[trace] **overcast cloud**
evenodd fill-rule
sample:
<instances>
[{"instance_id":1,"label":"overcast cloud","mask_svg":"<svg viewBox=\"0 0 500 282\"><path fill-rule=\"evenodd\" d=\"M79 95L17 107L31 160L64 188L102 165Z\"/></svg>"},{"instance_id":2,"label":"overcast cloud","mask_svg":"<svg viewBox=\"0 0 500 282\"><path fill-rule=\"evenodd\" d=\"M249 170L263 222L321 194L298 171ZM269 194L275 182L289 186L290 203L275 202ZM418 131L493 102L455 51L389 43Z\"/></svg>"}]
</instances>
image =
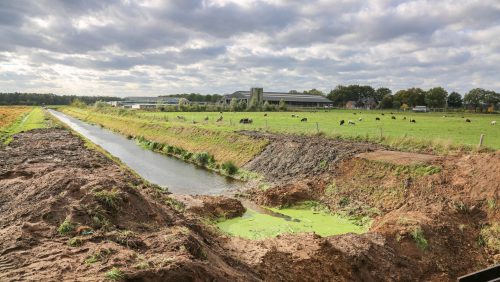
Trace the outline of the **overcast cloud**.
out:
<instances>
[{"instance_id":1,"label":"overcast cloud","mask_svg":"<svg viewBox=\"0 0 500 282\"><path fill-rule=\"evenodd\" d=\"M315 87L327 92L339 84L368 84L375 87L386 86L394 90L411 87L428 88L438 86L462 93L478 86L500 92L500 0L443 0L439 1L357 0L319 0L315 1L253 0L92 1L76 0L44 1L0 1L0 92L49 92L63 94L128 96L133 95L157 95L183 92L228 93L260 85L270 91L303 90Z\"/></svg>"}]
</instances>

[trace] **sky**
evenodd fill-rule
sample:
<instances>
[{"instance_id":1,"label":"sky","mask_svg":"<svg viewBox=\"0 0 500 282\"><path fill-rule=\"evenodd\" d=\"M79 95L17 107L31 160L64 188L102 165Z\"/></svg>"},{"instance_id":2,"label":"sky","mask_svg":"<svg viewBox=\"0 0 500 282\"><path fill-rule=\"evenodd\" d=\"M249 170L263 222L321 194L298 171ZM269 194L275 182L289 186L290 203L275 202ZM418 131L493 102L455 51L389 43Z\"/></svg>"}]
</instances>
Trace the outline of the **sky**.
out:
<instances>
[{"instance_id":1,"label":"sky","mask_svg":"<svg viewBox=\"0 0 500 282\"><path fill-rule=\"evenodd\" d=\"M442 86L449 91L457 91L463 94L473 88L479 87L500 92L500 0L442 0L438 1L358 0L261 0L173 0L169 1L69 0L6 1L0 0L0 92L28 92L87 95L134 96L165 95L175 93L230 93L256 86L263 87L265 91L302 90L316 88L326 92L340 84L366 84L375 87L390 87L393 91L412 87L428 88Z\"/></svg>"}]
</instances>

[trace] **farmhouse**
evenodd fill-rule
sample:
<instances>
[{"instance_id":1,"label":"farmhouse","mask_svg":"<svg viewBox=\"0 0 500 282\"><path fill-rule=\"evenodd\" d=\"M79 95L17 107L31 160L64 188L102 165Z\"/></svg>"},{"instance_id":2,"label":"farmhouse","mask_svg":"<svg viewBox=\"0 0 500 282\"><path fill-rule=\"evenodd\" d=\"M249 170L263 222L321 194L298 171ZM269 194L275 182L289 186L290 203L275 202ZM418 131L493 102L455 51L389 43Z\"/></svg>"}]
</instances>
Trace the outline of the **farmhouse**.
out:
<instances>
[{"instance_id":1,"label":"farmhouse","mask_svg":"<svg viewBox=\"0 0 500 282\"><path fill-rule=\"evenodd\" d=\"M243 100L248 103L252 98L252 97L256 97L258 103L261 104L267 101L269 104L273 104L277 105L282 99L288 106L305 107L330 107L334 104L332 101L323 96L317 95L298 93L297 94L282 92L264 92L262 88L251 88L251 91L237 91L231 94L223 95L222 103L229 104L234 97L238 101Z\"/></svg>"}]
</instances>

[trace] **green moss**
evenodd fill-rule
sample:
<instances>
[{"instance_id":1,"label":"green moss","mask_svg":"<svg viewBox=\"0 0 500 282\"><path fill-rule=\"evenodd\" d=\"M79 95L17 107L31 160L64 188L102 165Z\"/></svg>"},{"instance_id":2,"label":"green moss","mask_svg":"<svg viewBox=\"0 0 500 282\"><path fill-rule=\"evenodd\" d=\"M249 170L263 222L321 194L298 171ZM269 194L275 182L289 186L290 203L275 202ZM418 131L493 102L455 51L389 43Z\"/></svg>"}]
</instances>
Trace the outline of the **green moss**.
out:
<instances>
[{"instance_id":1,"label":"green moss","mask_svg":"<svg viewBox=\"0 0 500 282\"><path fill-rule=\"evenodd\" d=\"M260 213L250 209L248 209L242 217L234 218L217 223L217 225L222 231L234 236L238 236L250 239L260 239L274 237L280 234L289 233L314 232L322 236L328 236L349 233L364 233L367 229L369 225L359 226L349 219L322 211L318 211L311 208L311 202L304 205L310 208L300 209L292 208L280 209L269 209L275 212L283 214L292 218L291 220Z\"/></svg>"}]
</instances>

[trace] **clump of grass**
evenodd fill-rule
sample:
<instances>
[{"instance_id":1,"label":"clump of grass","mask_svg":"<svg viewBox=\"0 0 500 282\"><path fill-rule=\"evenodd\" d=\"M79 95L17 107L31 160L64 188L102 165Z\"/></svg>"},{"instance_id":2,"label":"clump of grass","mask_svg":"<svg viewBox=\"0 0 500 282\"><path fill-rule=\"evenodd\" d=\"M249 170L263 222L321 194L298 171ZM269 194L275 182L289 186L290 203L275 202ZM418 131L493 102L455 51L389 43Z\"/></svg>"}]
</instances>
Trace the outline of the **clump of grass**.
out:
<instances>
[{"instance_id":1,"label":"clump of grass","mask_svg":"<svg viewBox=\"0 0 500 282\"><path fill-rule=\"evenodd\" d=\"M417 245L418 248L422 250L426 250L428 247L428 243L424 236L423 232L421 228L422 227L416 227L411 234L411 235L413 239Z\"/></svg>"},{"instance_id":2,"label":"clump of grass","mask_svg":"<svg viewBox=\"0 0 500 282\"><path fill-rule=\"evenodd\" d=\"M86 258L84 262L86 264L92 264L101 261L105 260L113 251L112 249L97 249L94 253Z\"/></svg>"},{"instance_id":3,"label":"clump of grass","mask_svg":"<svg viewBox=\"0 0 500 282\"><path fill-rule=\"evenodd\" d=\"M318 165L319 168L321 169L325 169L327 166L328 162L325 160L321 160Z\"/></svg>"},{"instance_id":4,"label":"clump of grass","mask_svg":"<svg viewBox=\"0 0 500 282\"><path fill-rule=\"evenodd\" d=\"M495 222L495 223L486 226L481 229L480 234L480 240L484 241L483 242L483 245L497 252L500 252L500 223Z\"/></svg>"},{"instance_id":5,"label":"clump of grass","mask_svg":"<svg viewBox=\"0 0 500 282\"><path fill-rule=\"evenodd\" d=\"M97 201L109 208L116 209L121 199L120 191L118 189L114 188L110 191L106 190L95 192L94 195Z\"/></svg>"},{"instance_id":6,"label":"clump of grass","mask_svg":"<svg viewBox=\"0 0 500 282\"><path fill-rule=\"evenodd\" d=\"M488 209L493 210L496 208L496 200L493 198L489 198L488 200L487 198L487 203Z\"/></svg>"},{"instance_id":7,"label":"clump of grass","mask_svg":"<svg viewBox=\"0 0 500 282\"><path fill-rule=\"evenodd\" d=\"M149 263L145 261L140 261L142 262L137 263L134 267L138 269L146 269L150 267L150 264Z\"/></svg>"},{"instance_id":8,"label":"clump of grass","mask_svg":"<svg viewBox=\"0 0 500 282\"><path fill-rule=\"evenodd\" d=\"M78 247L83 245L83 240L81 238L75 237L73 238L72 238L68 241L68 245L72 247Z\"/></svg>"},{"instance_id":9,"label":"clump of grass","mask_svg":"<svg viewBox=\"0 0 500 282\"><path fill-rule=\"evenodd\" d=\"M174 209L179 212L183 212L185 209L185 205L181 202L175 199L168 197L165 200L165 202L166 204Z\"/></svg>"},{"instance_id":10,"label":"clump of grass","mask_svg":"<svg viewBox=\"0 0 500 282\"><path fill-rule=\"evenodd\" d=\"M60 225L57 230L62 235L66 235L74 232L75 230L75 226L70 220L66 219L60 224Z\"/></svg>"},{"instance_id":11,"label":"clump of grass","mask_svg":"<svg viewBox=\"0 0 500 282\"><path fill-rule=\"evenodd\" d=\"M342 197L339 201L339 205L340 207L344 207L348 205L349 205L350 201L349 197L344 197L346 196Z\"/></svg>"},{"instance_id":12,"label":"clump of grass","mask_svg":"<svg viewBox=\"0 0 500 282\"><path fill-rule=\"evenodd\" d=\"M233 175L237 173L238 172L238 168L232 161L228 161L222 164L222 169L229 175Z\"/></svg>"},{"instance_id":13,"label":"clump of grass","mask_svg":"<svg viewBox=\"0 0 500 282\"><path fill-rule=\"evenodd\" d=\"M116 281L123 280L125 277L124 273L119 269L115 267L113 267L113 268L105 273L105 278L111 280Z\"/></svg>"}]
</instances>

